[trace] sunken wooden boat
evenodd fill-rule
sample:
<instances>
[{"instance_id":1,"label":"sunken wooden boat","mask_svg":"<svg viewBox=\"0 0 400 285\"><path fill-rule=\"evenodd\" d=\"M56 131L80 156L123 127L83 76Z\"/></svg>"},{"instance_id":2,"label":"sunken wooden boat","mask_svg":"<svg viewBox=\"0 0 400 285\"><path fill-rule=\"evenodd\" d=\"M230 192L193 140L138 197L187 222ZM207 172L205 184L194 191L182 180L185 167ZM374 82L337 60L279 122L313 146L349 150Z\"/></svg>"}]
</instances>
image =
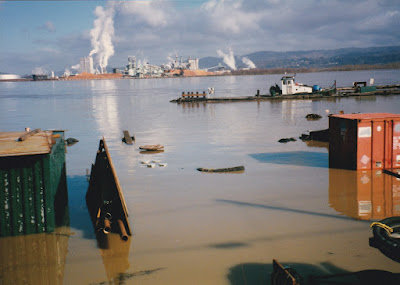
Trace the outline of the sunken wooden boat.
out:
<instances>
[{"instance_id":1,"label":"sunken wooden boat","mask_svg":"<svg viewBox=\"0 0 400 285\"><path fill-rule=\"evenodd\" d=\"M126 241L132 233L129 223L127 208L120 184L106 143L104 137L100 142L96 157L95 162L92 166L88 190L86 196L86 201L88 209L96 234L101 233L99 234L119 233L122 240Z\"/></svg>"},{"instance_id":2,"label":"sunken wooden boat","mask_svg":"<svg viewBox=\"0 0 400 285\"><path fill-rule=\"evenodd\" d=\"M157 145L148 145L140 146L139 149L147 151L159 151L164 149L164 146L159 144L155 144Z\"/></svg>"}]
</instances>

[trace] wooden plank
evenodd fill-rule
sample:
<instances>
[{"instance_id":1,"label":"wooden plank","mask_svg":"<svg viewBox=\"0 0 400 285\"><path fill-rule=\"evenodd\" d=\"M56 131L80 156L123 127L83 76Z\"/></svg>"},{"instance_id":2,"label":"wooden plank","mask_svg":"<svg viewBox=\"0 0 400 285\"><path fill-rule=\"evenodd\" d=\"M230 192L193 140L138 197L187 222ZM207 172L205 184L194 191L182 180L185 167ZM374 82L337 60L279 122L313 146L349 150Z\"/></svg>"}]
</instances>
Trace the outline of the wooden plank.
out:
<instances>
[{"instance_id":1,"label":"wooden plank","mask_svg":"<svg viewBox=\"0 0 400 285\"><path fill-rule=\"evenodd\" d=\"M106 143L104 137L103 138L103 144L110 166L113 176L114 176L116 185L123 209L125 216L128 217L128 213L126 205L125 200L122 193L122 189L119 182L110 154ZM128 218L127 220L128 225L129 227Z\"/></svg>"},{"instance_id":2,"label":"wooden plank","mask_svg":"<svg viewBox=\"0 0 400 285\"><path fill-rule=\"evenodd\" d=\"M124 130L123 132L124 136L124 142L127 144L132 145L133 143L132 137L130 135L128 130Z\"/></svg>"},{"instance_id":3,"label":"wooden plank","mask_svg":"<svg viewBox=\"0 0 400 285\"><path fill-rule=\"evenodd\" d=\"M18 140L19 141L23 141L40 132L41 132L41 129L37 128L39 129L34 129L33 131L27 132L19 137Z\"/></svg>"},{"instance_id":4,"label":"wooden plank","mask_svg":"<svg viewBox=\"0 0 400 285\"><path fill-rule=\"evenodd\" d=\"M30 139L22 141L17 140L26 132L14 132L0 133L0 157L14 156L27 155L42 154L46 154L51 152L51 147L52 131L47 131L43 132L40 132L35 135L30 137Z\"/></svg>"}]
</instances>

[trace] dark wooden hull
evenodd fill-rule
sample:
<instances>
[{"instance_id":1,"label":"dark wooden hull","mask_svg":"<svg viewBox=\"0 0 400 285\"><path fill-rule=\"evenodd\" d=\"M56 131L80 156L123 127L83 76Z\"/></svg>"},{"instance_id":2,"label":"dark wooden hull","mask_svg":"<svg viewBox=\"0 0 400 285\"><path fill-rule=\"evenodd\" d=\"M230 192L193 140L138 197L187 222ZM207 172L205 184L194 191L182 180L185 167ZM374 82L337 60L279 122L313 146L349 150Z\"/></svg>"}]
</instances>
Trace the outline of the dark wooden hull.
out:
<instances>
[{"instance_id":1,"label":"dark wooden hull","mask_svg":"<svg viewBox=\"0 0 400 285\"><path fill-rule=\"evenodd\" d=\"M126 240L128 235L131 236L132 234L128 219L128 214L123 194L104 138L100 142L96 157L95 163L92 166L88 190L86 196L86 201L89 213L96 233L101 232L105 234L111 232L120 234L122 239Z\"/></svg>"}]
</instances>

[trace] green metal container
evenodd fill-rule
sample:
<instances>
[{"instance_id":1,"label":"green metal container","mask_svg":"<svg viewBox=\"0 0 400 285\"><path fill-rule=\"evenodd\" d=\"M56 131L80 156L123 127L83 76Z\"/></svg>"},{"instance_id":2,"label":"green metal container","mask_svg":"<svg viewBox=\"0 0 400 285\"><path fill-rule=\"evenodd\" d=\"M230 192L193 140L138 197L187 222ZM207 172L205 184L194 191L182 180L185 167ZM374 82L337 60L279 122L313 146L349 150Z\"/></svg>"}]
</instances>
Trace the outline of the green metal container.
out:
<instances>
[{"instance_id":1,"label":"green metal container","mask_svg":"<svg viewBox=\"0 0 400 285\"><path fill-rule=\"evenodd\" d=\"M65 155L65 140L63 131L53 132L53 140L50 153L44 154L10 156L0 157L0 237L21 235L34 233L53 232L57 226L69 224L68 211L68 200L66 180Z\"/></svg>"},{"instance_id":2,"label":"green metal container","mask_svg":"<svg viewBox=\"0 0 400 285\"><path fill-rule=\"evenodd\" d=\"M374 86L362 86L358 87L359 94L360 93L372 92L376 91L376 87Z\"/></svg>"}]
</instances>

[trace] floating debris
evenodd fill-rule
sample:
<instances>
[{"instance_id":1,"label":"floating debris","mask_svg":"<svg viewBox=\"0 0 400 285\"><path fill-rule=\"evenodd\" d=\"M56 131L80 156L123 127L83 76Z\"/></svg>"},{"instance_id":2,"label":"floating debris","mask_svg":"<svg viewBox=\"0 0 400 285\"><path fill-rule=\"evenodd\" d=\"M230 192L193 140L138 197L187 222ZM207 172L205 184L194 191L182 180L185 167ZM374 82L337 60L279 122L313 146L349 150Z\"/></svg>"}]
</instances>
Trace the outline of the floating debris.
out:
<instances>
[{"instance_id":1,"label":"floating debris","mask_svg":"<svg viewBox=\"0 0 400 285\"><path fill-rule=\"evenodd\" d=\"M312 113L310 114L308 114L304 117L307 119L312 119L316 120L317 119L321 119L322 117L321 115Z\"/></svg>"},{"instance_id":2,"label":"floating debris","mask_svg":"<svg viewBox=\"0 0 400 285\"><path fill-rule=\"evenodd\" d=\"M209 168L197 168L198 171L205 172L219 173L234 172L244 172L245 169L244 166L234 166L236 167L222 168L215 169Z\"/></svg>"},{"instance_id":3,"label":"floating debris","mask_svg":"<svg viewBox=\"0 0 400 285\"><path fill-rule=\"evenodd\" d=\"M323 129L325 130L309 131L311 132L307 135L308 134L302 134L300 138L300 139L304 141L307 140L314 140L324 142L329 142L329 129Z\"/></svg>"},{"instance_id":4,"label":"floating debris","mask_svg":"<svg viewBox=\"0 0 400 285\"><path fill-rule=\"evenodd\" d=\"M292 138L283 138L281 139L277 142L282 143L286 143L290 141L296 141L296 139Z\"/></svg>"},{"instance_id":5,"label":"floating debris","mask_svg":"<svg viewBox=\"0 0 400 285\"><path fill-rule=\"evenodd\" d=\"M123 142L127 144L132 145L135 140L135 137L130 135L129 132L130 131L125 130L123 131L124 137L122 139Z\"/></svg>"},{"instance_id":6,"label":"floating debris","mask_svg":"<svg viewBox=\"0 0 400 285\"><path fill-rule=\"evenodd\" d=\"M74 138L67 138L66 140L67 146L71 146L77 143L78 141L79 143L79 140Z\"/></svg>"},{"instance_id":7,"label":"floating debris","mask_svg":"<svg viewBox=\"0 0 400 285\"><path fill-rule=\"evenodd\" d=\"M141 146L138 148L144 150L149 151L154 151L163 150L164 148L164 146L159 144L155 144L157 145L147 145Z\"/></svg>"}]
</instances>

